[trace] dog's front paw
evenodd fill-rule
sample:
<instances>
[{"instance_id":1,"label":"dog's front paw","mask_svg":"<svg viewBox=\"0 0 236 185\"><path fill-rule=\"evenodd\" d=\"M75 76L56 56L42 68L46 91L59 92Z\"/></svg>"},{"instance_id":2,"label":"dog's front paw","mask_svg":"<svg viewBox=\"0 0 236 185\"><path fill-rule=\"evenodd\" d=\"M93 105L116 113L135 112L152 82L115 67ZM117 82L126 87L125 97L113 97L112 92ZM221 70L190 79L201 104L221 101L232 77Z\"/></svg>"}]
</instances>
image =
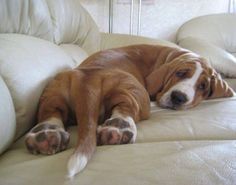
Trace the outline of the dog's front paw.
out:
<instances>
[{"instance_id":1,"label":"dog's front paw","mask_svg":"<svg viewBox=\"0 0 236 185\"><path fill-rule=\"evenodd\" d=\"M97 144L100 145L105 145L124 144L133 143L136 138L136 130L132 129L129 122L121 118L113 118L105 121L105 123L99 126L97 130Z\"/></svg>"},{"instance_id":2,"label":"dog's front paw","mask_svg":"<svg viewBox=\"0 0 236 185\"><path fill-rule=\"evenodd\" d=\"M36 154L45 154L50 155L64 150L67 148L69 141L69 133L65 131L62 127L48 123L41 123L37 125L32 129L30 131L26 136L25 141L27 148L31 153Z\"/></svg>"}]
</instances>

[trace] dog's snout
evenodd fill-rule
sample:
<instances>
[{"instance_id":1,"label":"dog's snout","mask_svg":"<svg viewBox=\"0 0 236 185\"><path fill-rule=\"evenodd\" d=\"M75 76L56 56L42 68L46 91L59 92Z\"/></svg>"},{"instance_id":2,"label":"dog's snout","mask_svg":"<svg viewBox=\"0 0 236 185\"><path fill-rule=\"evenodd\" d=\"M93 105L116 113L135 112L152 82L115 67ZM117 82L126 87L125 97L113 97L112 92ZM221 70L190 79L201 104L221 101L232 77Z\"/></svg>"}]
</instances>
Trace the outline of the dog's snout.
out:
<instances>
[{"instance_id":1,"label":"dog's snout","mask_svg":"<svg viewBox=\"0 0 236 185\"><path fill-rule=\"evenodd\" d=\"M179 91L173 91L171 94L171 100L174 105L181 105L187 102L187 98L185 94Z\"/></svg>"}]
</instances>

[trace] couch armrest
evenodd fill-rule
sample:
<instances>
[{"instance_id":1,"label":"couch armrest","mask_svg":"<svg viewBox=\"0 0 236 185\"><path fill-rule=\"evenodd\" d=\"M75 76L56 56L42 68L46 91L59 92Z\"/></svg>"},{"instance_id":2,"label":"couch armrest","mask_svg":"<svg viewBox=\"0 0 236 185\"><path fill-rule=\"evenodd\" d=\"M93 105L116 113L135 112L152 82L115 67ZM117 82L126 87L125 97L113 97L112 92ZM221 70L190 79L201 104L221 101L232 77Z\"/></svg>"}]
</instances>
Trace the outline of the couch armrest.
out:
<instances>
[{"instance_id":1,"label":"couch armrest","mask_svg":"<svg viewBox=\"0 0 236 185\"><path fill-rule=\"evenodd\" d=\"M219 72L225 75L225 76L235 78L236 76L236 59L233 55L226 51L210 43L205 40L199 38L193 37L187 37L178 41L178 45L182 47L190 50L206 58L215 69Z\"/></svg>"},{"instance_id":2,"label":"couch armrest","mask_svg":"<svg viewBox=\"0 0 236 185\"><path fill-rule=\"evenodd\" d=\"M12 99L9 91L5 83L1 77L0 78L0 99L1 103L0 110L0 154L6 150L8 146L12 143L13 140L15 135L16 125L16 119L15 112Z\"/></svg>"},{"instance_id":3,"label":"couch armrest","mask_svg":"<svg viewBox=\"0 0 236 185\"><path fill-rule=\"evenodd\" d=\"M103 50L118 47L126 46L136 44L145 44L162 45L174 47L179 47L173 43L169 42L170 41L161 40L150 38L138 36L134 36L123 34L115 34L101 33L101 50Z\"/></svg>"}]
</instances>

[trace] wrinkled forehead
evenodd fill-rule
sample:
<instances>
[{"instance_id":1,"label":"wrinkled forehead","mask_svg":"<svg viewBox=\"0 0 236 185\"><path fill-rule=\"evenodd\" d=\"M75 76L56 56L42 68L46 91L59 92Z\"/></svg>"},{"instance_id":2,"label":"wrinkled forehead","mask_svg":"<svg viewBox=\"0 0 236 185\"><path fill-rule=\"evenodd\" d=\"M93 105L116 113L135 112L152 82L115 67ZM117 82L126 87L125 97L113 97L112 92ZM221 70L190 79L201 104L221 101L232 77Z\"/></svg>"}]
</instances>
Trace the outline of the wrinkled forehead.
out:
<instances>
[{"instance_id":1,"label":"wrinkled forehead","mask_svg":"<svg viewBox=\"0 0 236 185\"><path fill-rule=\"evenodd\" d=\"M202 67L201 63L194 61L183 61L185 62L181 62L177 65L176 70L177 71L184 71L188 72L188 78L192 77L196 71L199 71L197 70L202 69Z\"/></svg>"},{"instance_id":2,"label":"wrinkled forehead","mask_svg":"<svg viewBox=\"0 0 236 185\"><path fill-rule=\"evenodd\" d=\"M181 83L183 83L189 86L189 85L194 86L200 82L198 81L202 81L206 79L208 75L207 69L206 69L204 65L202 65L202 62L194 61L185 61L183 64L178 67L177 72L186 72L186 73L180 82Z\"/></svg>"},{"instance_id":3,"label":"wrinkled forehead","mask_svg":"<svg viewBox=\"0 0 236 185\"><path fill-rule=\"evenodd\" d=\"M191 80L196 82L200 77L201 75L204 71L202 66L200 62L189 61L191 62L186 62L185 65L181 66L182 69L184 69L188 70L188 79L191 78Z\"/></svg>"},{"instance_id":4,"label":"wrinkled forehead","mask_svg":"<svg viewBox=\"0 0 236 185\"><path fill-rule=\"evenodd\" d=\"M183 61L185 62L180 62L177 68L178 69L188 69L192 71L196 70L197 66L197 63L199 62L191 61Z\"/></svg>"},{"instance_id":5,"label":"wrinkled forehead","mask_svg":"<svg viewBox=\"0 0 236 185\"><path fill-rule=\"evenodd\" d=\"M190 66L189 66L193 71L193 73L196 73L200 76L198 77L203 76L208 76L209 74L208 75L209 71L209 68L207 64L201 61L194 61L190 62L186 62L189 63Z\"/></svg>"},{"instance_id":6,"label":"wrinkled forehead","mask_svg":"<svg viewBox=\"0 0 236 185\"><path fill-rule=\"evenodd\" d=\"M198 57L194 55L192 56L186 56L182 57L179 59L180 65L178 65L178 69L188 69L189 74L191 74L190 76L194 75L195 72L198 72L198 74L200 70L202 72L198 75L207 75L208 73L208 64L199 57Z\"/></svg>"}]
</instances>

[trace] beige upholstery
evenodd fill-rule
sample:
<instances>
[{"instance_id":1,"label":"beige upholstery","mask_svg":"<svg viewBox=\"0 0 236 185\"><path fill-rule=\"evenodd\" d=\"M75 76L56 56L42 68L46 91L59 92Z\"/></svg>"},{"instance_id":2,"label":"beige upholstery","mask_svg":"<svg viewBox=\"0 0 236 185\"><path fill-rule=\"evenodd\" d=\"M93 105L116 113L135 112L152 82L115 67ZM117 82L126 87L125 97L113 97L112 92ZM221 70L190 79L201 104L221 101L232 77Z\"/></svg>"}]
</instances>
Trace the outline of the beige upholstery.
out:
<instances>
[{"instance_id":1,"label":"beige upholstery","mask_svg":"<svg viewBox=\"0 0 236 185\"><path fill-rule=\"evenodd\" d=\"M0 33L16 33L29 35L33 36L50 41L56 44L71 43L77 44L86 50L87 52L92 53L100 49L100 34L96 25L89 15L80 4L78 0L59 0L55 1L51 0L2 0L0 3L0 16L1 20L0 29Z\"/></svg>"},{"instance_id":2,"label":"beige upholstery","mask_svg":"<svg viewBox=\"0 0 236 185\"><path fill-rule=\"evenodd\" d=\"M15 112L11 96L9 91L6 85L1 77L0 78L0 91L1 89L0 98L1 102L0 111L0 128L1 126L0 133L0 154L9 147L9 146L13 141L15 133L16 127Z\"/></svg>"},{"instance_id":3,"label":"beige upholstery","mask_svg":"<svg viewBox=\"0 0 236 185\"><path fill-rule=\"evenodd\" d=\"M57 46L45 40L40 39L33 37L16 34L0 34L0 69L1 75L5 81L10 92L13 100L16 112L17 127L16 132L16 138L17 138L26 132L30 128L32 127L32 124L35 118L35 113L37 108L38 100L41 94L43 89L50 79L58 72L63 70L70 69L75 66L73 60L67 55Z\"/></svg>"},{"instance_id":4,"label":"beige upholstery","mask_svg":"<svg viewBox=\"0 0 236 185\"><path fill-rule=\"evenodd\" d=\"M97 147L97 151L85 170L73 179L67 179L66 164L76 142L76 127L68 128L71 135L70 149L52 156L32 155L25 149L23 136L35 123L35 115L40 94L49 80L60 71L70 69L80 64L82 60L97 50L141 43L159 44L173 46L177 46L169 42L125 35L99 33L95 24L88 14L80 5L78 0L17 0L1 0L0 5L0 100L1 104L0 111L0 185L8 184L13 185L35 185L48 184L53 185L64 184L113 185L127 184L131 185L144 184L152 185L161 184L170 185L174 184L189 185L231 185L236 184L236 113L236 97L205 101L195 108L183 111L178 111L162 109L153 104L150 119L138 123L138 136L136 144L130 145ZM230 79L231 83L236 85L235 79ZM227 59L227 54L219 56Z\"/></svg>"},{"instance_id":5,"label":"beige upholstery","mask_svg":"<svg viewBox=\"0 0 236 185\"><path fill-rule=\"evenodd\" d=\"M164 40L160 40L143 37L137 36L133 36L122 34L112 34L102 33L101 45L101 49L107 49L111 48L118 47L126 46L132 44L153 44L164 45L172 47L179 47L175 44Z\"/></svg>"},{"instance_id":6,"label":"beige upholstery","mask_svg":"<svg viewBox=\"0 0 236 185\"><path fill-rule=\"evenodd\" d=\"M153 185L160 184L171 185L175 184L180 185L234 185L236 181L235 176L235 162L228 160L235 158L236 149L236 145L235 141L178 141L174 142L161 142L137 144L132 145L110 146L98 147L96 154L85 170L78 176L71 180L65 178L66 168L66 161L73 150L71 149L57 155L45 157L45 156L36 157L25 153L22 149L11 150L8 154L8 160L5 155L2 163L1 161L0 178L1 184L34 184L38 185L42 184L59 185L90 185L94 184L99 185L114 185L127 184L131 185L144 184ZM12 158L16 155L18 158ZM3 168L4 165L8 167Z\"/></svg>"},{"instance_id":7,"label":"beige upholstery","mask_svg":"<svg viewBox=\"0 0 236 185\"><path fill-rule=\"evenodd\" d=\"M61 44L60 47L66 54L70 56L75 64L75 66L77 66L85 59L89 56L87 52L77 45L73 44Z\"/></svg>"},{"instance_id":8,"label":"beige upholstery","mask_svg":"<svg viewBox=\"0 0 236 185\"><path fill-rule=\"evenodd\" d=\"M53 156L35 156L28 153L24 147L23 139L18 140L7 153L0 158L0 180L1 184L27 184L27 182L32 182L36 185L45 184L56 185L60 184L69 185L83 184L109 185L112 181L112 185L129 184L133 185L140 184L146 184L151 185L162 184L171 185L175 184L184 185L232 185L236 183L235 168L236 143L235 138L236 129L235 125L236 113L235 115L236 97L231 99L213 100L209 102L205 102L195 108L185 111L175 111L162 109L152 106L152 116L150 120L145 121L138 123L138 136L137 143L132 145L108 146L97 147L96 153L84 171L72 180L66 179L66 164L76 142L76 128L72 126L69 130L72 134L69 150L63 152Z\"/></svg>"}]
</instances>

